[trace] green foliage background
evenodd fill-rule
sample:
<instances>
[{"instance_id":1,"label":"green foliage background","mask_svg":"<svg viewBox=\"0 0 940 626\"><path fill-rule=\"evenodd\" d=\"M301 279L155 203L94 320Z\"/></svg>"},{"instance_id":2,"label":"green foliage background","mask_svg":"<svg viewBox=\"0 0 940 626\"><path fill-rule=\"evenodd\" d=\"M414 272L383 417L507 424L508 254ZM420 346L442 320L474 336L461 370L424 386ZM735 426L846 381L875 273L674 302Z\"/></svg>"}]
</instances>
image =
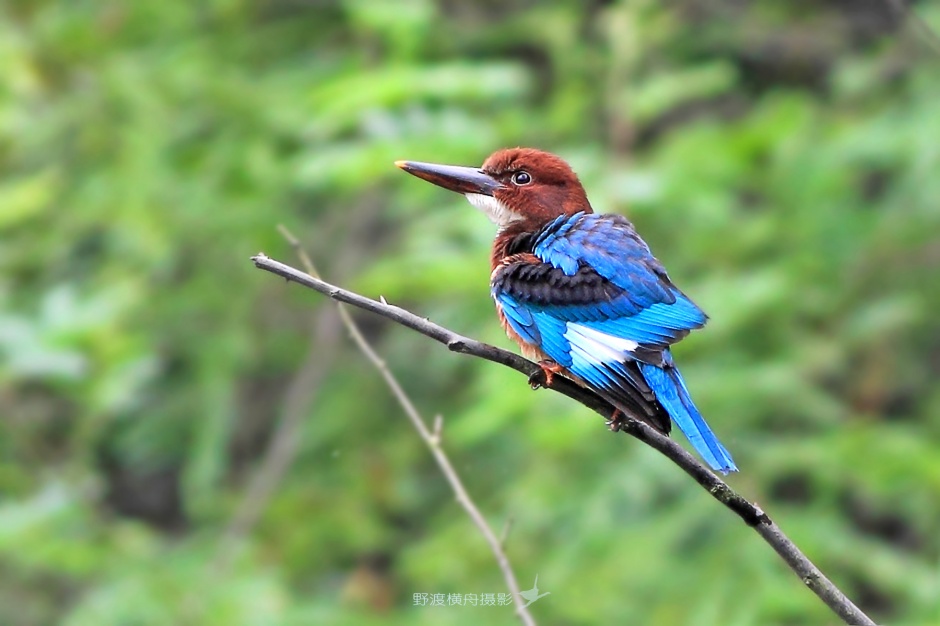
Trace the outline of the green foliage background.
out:
<instances>
[{"instance_id":1,"label":"green foliage background","mask_svg":"<svg viewBox=\"0 0 940 626\"><path fill-rule=\"evenodd\" d=\"M324 299L254 269L247 258L259 250L293 263L293 254L274 228L282 222L302 238L326 276L374 297L381 295L462 333L508 347L488 302L487 252L493 228L461 198L406 176L391 165L398 158L476 164L498 147L532 144L564 155L579 171L597 210L628 214L676 280L713 318L675 351L698 403L743 470L729 483L765 508L817 564L881 623L940 624L940 279L940 56L921 26L940 28L940 2L916 2L922 25L901 18L887 2L709 2L349 1L38 2L0 4L0 623L5 625L512 624L508 607L415 607L413 593L504 593L495 562L375 373L345 339ZM536 577L549 596L530 607L544 624L832 624L835 619L756 536L663 458L625 437L608 434L598 417L554 394L531 392L519 374L451 354L414 333L362 316L366 330L427 417L443 414L446 448L492 525L514 521L507 545L523 587ZM288 441L296 454L244 538L227 532L280 421L292 415L303 419Z\"/></svg>"}]
</instances>

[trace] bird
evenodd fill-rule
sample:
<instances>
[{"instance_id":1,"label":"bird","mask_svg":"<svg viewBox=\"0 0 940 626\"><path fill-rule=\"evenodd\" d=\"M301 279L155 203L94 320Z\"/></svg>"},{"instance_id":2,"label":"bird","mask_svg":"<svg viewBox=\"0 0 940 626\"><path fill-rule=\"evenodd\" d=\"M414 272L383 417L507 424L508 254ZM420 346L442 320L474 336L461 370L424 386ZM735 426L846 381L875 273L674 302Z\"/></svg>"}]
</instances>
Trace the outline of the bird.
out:
<instances>
[{"instance_id":1,"label":"bird","mask_svg":"<svg viewBox=\"0 0 940 626\"><path fill-rule=\"evenodd\" d=\"M671 346L707 323L707 315L671 281L666 271L627 218L619 214L596 214L577 175L563 158L536 148L501 148L487 157L480 168L400 160L395 166L419 178L465 196L470 204L485 214L498 227L491 251L490 291L501 325L526 357L539 363L542 386L550 387L557 373L595 392L615 408L610 424L613 430L623 429L625 416L640 420L667 436L673 421L711 468L725 474L738 470L733 460L699 412L674 361Z\"/></svg>"}]
</instances>

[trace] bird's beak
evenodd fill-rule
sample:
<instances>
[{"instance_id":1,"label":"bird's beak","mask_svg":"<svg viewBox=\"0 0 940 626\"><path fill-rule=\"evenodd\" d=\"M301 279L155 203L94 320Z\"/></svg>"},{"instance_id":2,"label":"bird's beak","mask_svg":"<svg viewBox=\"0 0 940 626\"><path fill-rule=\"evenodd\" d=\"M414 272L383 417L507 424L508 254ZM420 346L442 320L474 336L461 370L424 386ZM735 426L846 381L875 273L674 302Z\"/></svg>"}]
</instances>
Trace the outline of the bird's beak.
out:
<instances>
[{"instance_id":1,"label":"bird's beak","mask_svg":"<svg viewBox=\"0 0 940 626\"><path fill-rule=\"evenodd\" d=\"M479 194L491 196L495 190L504 187L501 183L478 168L446 165L407 161L396 161L394 165L409 173L443 188L463 194Z\"/></svg>"}]
</instances>

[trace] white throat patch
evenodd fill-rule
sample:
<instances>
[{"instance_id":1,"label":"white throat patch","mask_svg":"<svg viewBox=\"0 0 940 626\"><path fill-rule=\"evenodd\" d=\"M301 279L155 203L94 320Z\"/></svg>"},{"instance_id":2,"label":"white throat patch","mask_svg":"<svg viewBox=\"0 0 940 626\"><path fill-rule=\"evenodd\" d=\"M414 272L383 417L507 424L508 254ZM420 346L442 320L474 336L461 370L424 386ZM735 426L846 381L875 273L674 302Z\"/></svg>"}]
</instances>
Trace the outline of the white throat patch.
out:
<instances>
[{"instance_id":1,"label":"white throat patch","mask_svg":"<svg viewBox=\"0 0 940 626\"><path fill-rule=\"evenodd\" d=\"M465 195L469 202L476 208L482 212L494 223L501 229L516 221L523 219L522 215L512 211L502 202L492 196L480 194L468 193Z\"/></svg>"}]
</instances>

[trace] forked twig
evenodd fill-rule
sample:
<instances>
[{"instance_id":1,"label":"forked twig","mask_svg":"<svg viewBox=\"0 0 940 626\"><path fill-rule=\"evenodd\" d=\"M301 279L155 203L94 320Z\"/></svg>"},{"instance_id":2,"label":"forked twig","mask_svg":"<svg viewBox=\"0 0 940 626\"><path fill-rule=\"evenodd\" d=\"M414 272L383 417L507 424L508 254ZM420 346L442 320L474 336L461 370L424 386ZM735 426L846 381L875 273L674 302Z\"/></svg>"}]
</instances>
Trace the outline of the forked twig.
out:
<instances>
[{"instance_id":1,"label":"forked twig","mask_svg":"<svg viewBox=\"0 0 940 626\"><path fill-rule=\"evenodd\" d=\"M456 499L483 535L495 558L512 596L516 614L522 623L528 626L535 626L536 623L528 609L520 600L520 588L501 540L496 535L470 496L444 450L441 443L443 419L440 415L435 416L433 430L429 428L413 403L385 362L375 351L363 334L345 306L338 304L339 316L357 347L375 367L428 448L453 491ZM295 251L309 276L319 281L318 272L300 243L285 227L279 224L278 229Z\"/></svg>"}]
</instances>

